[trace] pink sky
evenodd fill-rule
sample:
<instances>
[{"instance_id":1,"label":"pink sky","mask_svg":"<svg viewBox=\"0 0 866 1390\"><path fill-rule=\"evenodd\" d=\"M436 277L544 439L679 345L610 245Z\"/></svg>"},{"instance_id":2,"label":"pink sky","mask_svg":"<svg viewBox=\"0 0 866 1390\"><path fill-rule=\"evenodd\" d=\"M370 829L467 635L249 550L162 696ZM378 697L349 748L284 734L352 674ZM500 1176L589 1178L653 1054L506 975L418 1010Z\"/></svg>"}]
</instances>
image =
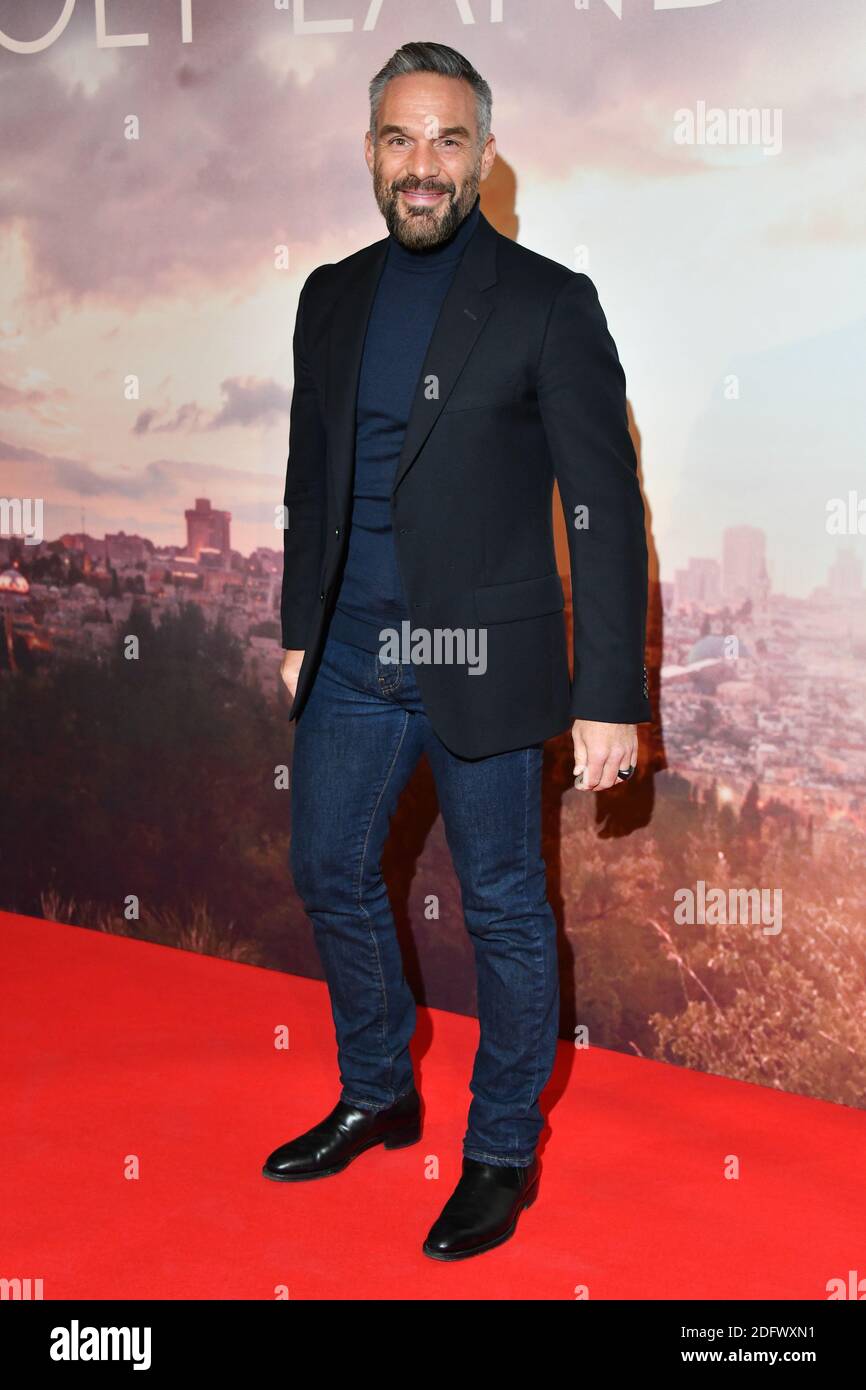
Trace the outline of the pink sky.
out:
<instances>
[{"instance_id":1,"label":"pink sky","mask_svg":"<svg viewBox=\"0 0 866 1390\"><path fill-rule=\"evenodd\" d=\"M352 19L353 31L318 35L294 32L292 12L222 0L192 0L193 43L181 43L180 0L108 0L109 33L149 32L147 46L99 48L92 0L78 0L70 24L50 49L31 55L0 50L4 158L0 197L0 461L3 495L44 496L47 536L79 526L82 507L89 531L138 530L158 542L183 543L183 510L197 494L232 512L237 548L281 542L271 518L282 492L291 387L290 339L298 288L313 265L345 255L384 234L360 151L367 120L366 83L393 49L408 38L429 37L460 47L491 82L501 157L500 197L513 186L518 238L566 264L584 244L626 371L643 445L643 471L665 575L692 553L709 553L722 523L750 519L778 536L775 577L789 591L818 582L832 552L822 543L812 566L786 565L792 539L808 531L821 496L780 519L778 493L792 475L811 477L829 441L804 429L799 345L828 344L817 355L816 409L829 412L840 375L832 358L866 316L863 71L864 9L859 0L724 0L702 9L654 12L650 0L624 0L622 21L598 0L584 13L565 0L505 0L503 23L489 23L487 0L473 0L474 24L464 23L455 1L384 3L372 29L362 30L369 0L307 0L307 19ZM731 370L742 376L741 399L725 426L730 454L749 460L773 391L779 458L761 443L767 493L753 513L701 517L702 471L726 466L712 454L720 384ZM781 109L785 134L782 154L675 146L673 112L699 103ZM0 30L17 39L35 39L57 20L62 0L0 1ZM862 446L859 398L829 436L839 491ZM274 265L277 246L288 247L288 269ZM137 120L139 139L124 138L129 117Z\"/></svg>"}]
</instances>

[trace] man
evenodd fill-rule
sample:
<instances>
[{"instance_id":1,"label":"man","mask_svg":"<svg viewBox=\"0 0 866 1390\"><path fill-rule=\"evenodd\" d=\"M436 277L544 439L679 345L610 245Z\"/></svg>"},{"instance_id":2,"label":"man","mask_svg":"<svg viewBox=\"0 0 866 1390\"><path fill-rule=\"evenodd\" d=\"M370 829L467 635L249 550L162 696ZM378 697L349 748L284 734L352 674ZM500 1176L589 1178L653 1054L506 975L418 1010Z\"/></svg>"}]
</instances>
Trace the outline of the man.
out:
<instances>
[{"instance_id":1,"label":"man","mask_svg":"<svg viewBox=\"0 0 866 1390\"><path fill-rule=\"evenodd\" d=\"M380 866L390 816L422 752L430 762L475 954L480 1032L460 1180L422 1246L433 1259L457 1260L489 1250L511 1236L538 1188L539 1099L555 1060L559 999L554 917L547 899L540 826L543 741L572 726L576 786L596 792L632 775L637 759L636 724L650 717L643 660L647 554L635 456L628 432L623 373L591 280L500 236L479 211L479 188L495 161L490 88L463 56L442 44L411 43L398 50L370 84L371 118L364 152L389 236L335 264L315 269L302 287L295 329L282 610L283 678L293 698L292 863L295 885L313 925L330 993L342 1087L338 1104L320 1124L272 1152L263 1170L270 1179L294 1181L335 1174L371 1145L400 1148L421 1136L409 1046L416 1020ZM551 521L555 476L568 522L574 617L574 679L569 681L562 584L557 573Z\"/></svg>"}]
</instances>

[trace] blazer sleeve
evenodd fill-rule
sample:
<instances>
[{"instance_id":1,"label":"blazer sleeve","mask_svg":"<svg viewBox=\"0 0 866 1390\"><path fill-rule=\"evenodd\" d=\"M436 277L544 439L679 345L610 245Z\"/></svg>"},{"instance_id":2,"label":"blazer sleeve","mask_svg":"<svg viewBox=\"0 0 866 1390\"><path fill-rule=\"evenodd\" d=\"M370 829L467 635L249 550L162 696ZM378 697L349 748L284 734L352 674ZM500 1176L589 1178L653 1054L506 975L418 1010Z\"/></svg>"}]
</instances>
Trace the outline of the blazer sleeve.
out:
<instances>
[{"instance_id":1,"label":"blazer sleeve","mask_svg":"<svg viewBox=\"0 0 866 1390\"><path fill-rule=\"evenodd\" d=\"M312 617L319 600L318 587L323 552L322 541L325 507L326 438L320 403L308 361L305 337L305 319L308 292L315 270L305 281L299 297L293 340L294 381L290 412L289 446L284 494L284 561L281 596L282 645L284 649L305 650Z\"/></svg>"},{"instance_id":2,"label":"blazer sleeve","mask_svg":"<svg viewBox=\"0 0 866 1390\"><path fill-rule=\"evenodd\" d=\"M551 308L539 360L537 387L539 407L565 514L569 548L573 599L574 665L570 710L572 718L615 723L638 723L652 720L644 655L646 629L648 561L643 504L637 474L637 461L628 428L624 373L593 282L584 274L573 274L560 289Z\"/></svg>"}]
</instances>

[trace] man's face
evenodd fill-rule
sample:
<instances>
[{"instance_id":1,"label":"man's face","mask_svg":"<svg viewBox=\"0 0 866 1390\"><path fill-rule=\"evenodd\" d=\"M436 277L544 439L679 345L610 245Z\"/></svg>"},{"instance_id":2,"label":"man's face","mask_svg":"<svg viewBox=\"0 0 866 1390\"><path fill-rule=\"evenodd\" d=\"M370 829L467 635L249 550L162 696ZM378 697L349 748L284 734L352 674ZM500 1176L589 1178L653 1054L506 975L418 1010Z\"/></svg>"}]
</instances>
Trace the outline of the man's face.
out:
<instances>
[{"instance_id":1,"label":"man's face","mask_svg":"<svg viewBox=\"0 0 866 1390\"><path fill-rule=\"evenodd\" d=\"M375 143L367 132L364 154L373 177L375 197L390 233L408 249L421 250L439 245L451 236L475 202L481 180L486 178L495 159L496 147L492 134L479 150L475 95L468 83L461 79L422 73L396 77L386 85L379 110Z\"/></svg>"}]
</instances>

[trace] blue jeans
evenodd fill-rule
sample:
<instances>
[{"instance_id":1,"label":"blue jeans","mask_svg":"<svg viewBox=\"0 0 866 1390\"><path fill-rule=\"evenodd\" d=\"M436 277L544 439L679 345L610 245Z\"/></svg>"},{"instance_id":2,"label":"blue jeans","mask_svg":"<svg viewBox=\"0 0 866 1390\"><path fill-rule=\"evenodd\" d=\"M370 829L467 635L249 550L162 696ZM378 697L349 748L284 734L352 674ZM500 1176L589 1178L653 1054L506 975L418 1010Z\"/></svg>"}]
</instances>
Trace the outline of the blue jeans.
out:
<instances>
[{"instance_id":1,"label":"blue jeans","mask_svg":"<svg viewBox=\"0 0 866 1390\"><path fill-rule=\"evenodd\" d=\"M371 1111L387 1108L415 1085L409 1047L415 1025L415 1000L407 983L381 864L390 818L420 756L425 751L433 772L449 849L461 887L463 912L475 955L480 1038L470 1085L472 1097L462 1151L470 1158L502 1166L531 1163L543 1123L538 1101L553 1068L558 1028L559 990L555 922L546 892L546 872L540 849L542 744L473 761L451 754L435 734L425 713L412 664L383 664L377 655L328 637L308 700L296 723L291 784L292 806L291 866L297 891L310 918L329 989L336 1034L342 1100Z\"/></svg>"}]
</instances>

